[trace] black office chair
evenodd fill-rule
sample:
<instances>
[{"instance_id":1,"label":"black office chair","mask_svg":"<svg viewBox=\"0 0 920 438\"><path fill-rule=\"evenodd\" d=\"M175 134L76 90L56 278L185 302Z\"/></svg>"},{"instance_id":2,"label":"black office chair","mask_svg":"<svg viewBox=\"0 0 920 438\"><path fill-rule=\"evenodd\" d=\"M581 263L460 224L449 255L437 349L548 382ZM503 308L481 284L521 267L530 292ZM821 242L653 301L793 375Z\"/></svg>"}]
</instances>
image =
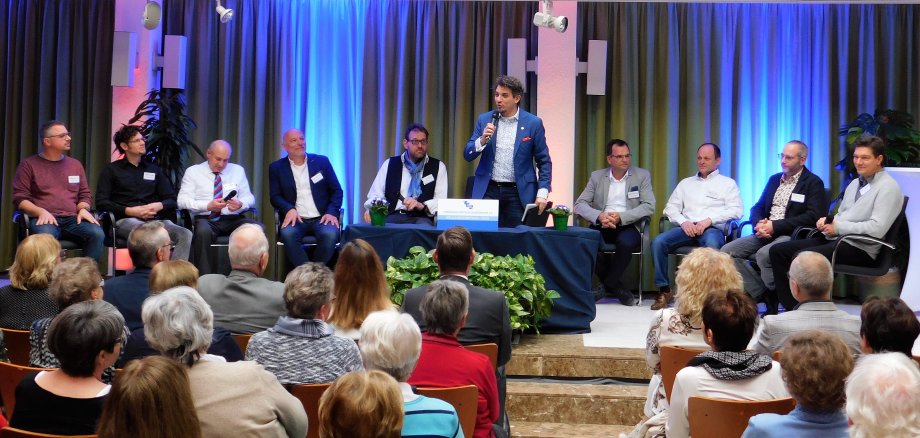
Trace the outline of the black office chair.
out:
<instances>
[{"instance_id":1,"label":"black office chair","mask_svg":"<svg viewBox=\"0 0 920 438\"><path fill-rule=\"evenodd\" d=\"M20 210L15 210L13 216L13 220L17 227L17 245L23 241L30 233L28 225L30 220L28 214ZM82 254L82 247L77 242L62 238L58 240L63 251L80 251Z\"/></svg>"},{"instance_id":2,"label":"black office chair","mask_svg":"<svg viewBox=\"0 0 920 438\"><path fill-rule=\"evenodd\" d=\"M638 257L638 272L637 276L639 293L638 302L641 303L644 289L644 257L650 244L650 231L649 229L650 217L645 217L636 224L640 233L641 238L639 250L631 254ZM616 251L616 244L612 243L608 243L602 240L599 253L606 255L613 255ZM580 217L579 219L583 225L588 226L587 221Z\"/></svg>"},{"instance_id":3,"label":"black office chair","mask_svg":"<svg viewBox=\"0 0 920 438\"><path fill-rule=\"evenodd\" d=\"M181 222L178 222L180 225L192 231L192 235L195 235L197 225L197 221L195 217L193 217L190 211L186 209L179 209L177 214ZM229 246L229 234L227 235L220 235L216 237L210 246L212 248L211 255L213 256L216 251L225 251ZM258 218L258 208L252 207L242 213L242 214L252 219ZM218 269L218 271L227 271L223 270ZM216 257L212 257L212 259L216 259ZM228 272L220 272L225 274Z\"/></svg>"},{"instance_id":4,"label":"black office chair","mask_svg":"<svg viewBox=\"0 0 920 438\"><path fill-rule=\"evenodd\" d=\"M906 207L909 200L909 196L904 196L901 210L882 240L866 234L852 234L843 236L837 239L831 259L831 263L835 273L840 274L860 276L881 276L886 274L894 263L894 254L898 249L900 231L906 222ZM880 252L871 265L850 265L838 263L836 259L837 250L843 242L853 242L856 241L881 244ZM793 231L792 238L795 239L804 237L809 239L821 233L814 227L799 227Z\"/></svg>"},{"instance_id":5,"label":"black office chair","mask_svg":"<svg viewBox=\"0 0 920 438\"><path fill-rule=\"evenodd\" d=\"M724 226L723 233L725 243L730 242L735 236L740 234L741 221L737 220L731 220ZM690 254L695 249L699 248L699 246L681 246L667 254L677 257L677 264L679 265L681 258ZM674 226L666 216L662 215L659 219L658 230L658 235L668 230Z\"/></svg>"},{"instance_id":6,"label":"black office chair","mask_svg":"<svg viewBox=\"0 0 920 438\"><path fill-rule=\"evenodd\" d=\"M112 249L112 263L110 267L110 275L117 275L118 269L118 249L127 249L127 239L119 237L117 223L113 212L105 211L99 212L100 221L105 237L104 242L104 246Z\"/></svg>"},{"instance_id":7,"label":"black office chair","mask_svg":"<svg viewBox=\"0 0 920 438\"><path fill-rule=\"evenodd\" d=\"M279 281L283 281L284 271L288 271L294 267L288 265L287 257L282 257L284 244L279 238L281 227L281 217L276 209L274 213L275 221L276 239L275 254L276 266L278 270L278 275ZM301 246L309 252L309 249L316 246L318 242L317 238L313 235L305 235L301 241ZM339 209L338 220L341 227L344 228L344 225L342 221L343 209ZM336 243L335 248L337 251L341 244L341 232L340 235L340 240ZM336 258L333 255L333 260Z\"/></svg>"}]
</instances>

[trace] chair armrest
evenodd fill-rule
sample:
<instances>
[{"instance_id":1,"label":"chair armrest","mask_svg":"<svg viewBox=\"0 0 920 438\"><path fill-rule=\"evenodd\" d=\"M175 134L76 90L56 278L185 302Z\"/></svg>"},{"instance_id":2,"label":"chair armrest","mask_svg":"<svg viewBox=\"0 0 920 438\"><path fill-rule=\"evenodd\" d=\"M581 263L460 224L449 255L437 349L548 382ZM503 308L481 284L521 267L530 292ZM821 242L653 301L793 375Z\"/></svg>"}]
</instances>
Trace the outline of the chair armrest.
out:
<instances>
[{"instance_id":1,"label":"chair armrest","mask_svg":"<svg viewBox=\"0 0 920 438\"><path fill-rule=\"evenodd\" d=\"M112 242L114 242L116 223L115 217L113 212L107 211L99 211L97 214L100 224L107 239L111 239Z\"/></svg>"},{"instance_id":2,"label":"chair armrest","mask_svg":"<svg viewBox=\"0 0 920 438\"><path fill-rule=\"evenodd\" d=\"M858 241L873 243L882 245L892 250L896 250L896 245L893 244L881 239L865 234L850 234L848 235L840 236L835 243L833 252L831 258L831 263L832 267L835 266L836 256L839 247L843 242Z\"/></svg>"},{"instance_id":3,"label":"chair armrest","mask_svg":"<svg viewBox=\"0 0 920 438\"><path fill-rule=\"evenodd\" d=\"M748 226L752 227L752 232L754 227L754 223L749 220L745 220L747 221L743 221L735 228L734 233L732 240L739 238L740 238L743 233L744 228Z\"/></svg>"},{"instance_id":4,"label":"chair armrest","mask_svg":"<svg viewBox=\"0 0 920 438\"><path fill-rule=\"evenodd\" d=\"M725 243L734 239L736 233L740 234L741 222L737 219L733 219L728 221L723 231Z\"/></svg>"},{"instance_id":5,"label":"chair armrest","mask_svg":"<svg viewBox=\"0 0 920 438\"><path fill-rule=\"evenodd\" d=\"M790 236L791 240L795 240L805 238L810 238L820 232L814 227L809 227L799 226L794 229Z\"/></svg>"},{"instance_id":6,"label":"chair armrest","mask_svg":"<svg viewBox=\"0 0 920 438\"><path fill-rule=\"evenodd\" d=\"M181 226L192 231L194 234L195 228L195 221L191 214L191 211L187 209L177 209L178 223Z\"/></svg>"},{"instance_id":7,"label":"chair armrest","mask_svg":"<svg viewBox=\"0 0 920 438\"><path fill-rule=\"evenodd\" d=\"M658 233L660 234L667 230L671 228L670 226L666 226L670 224L670 222L666 215L662 215L659 219L658 226Z\"/></svg>"}]
</instances>

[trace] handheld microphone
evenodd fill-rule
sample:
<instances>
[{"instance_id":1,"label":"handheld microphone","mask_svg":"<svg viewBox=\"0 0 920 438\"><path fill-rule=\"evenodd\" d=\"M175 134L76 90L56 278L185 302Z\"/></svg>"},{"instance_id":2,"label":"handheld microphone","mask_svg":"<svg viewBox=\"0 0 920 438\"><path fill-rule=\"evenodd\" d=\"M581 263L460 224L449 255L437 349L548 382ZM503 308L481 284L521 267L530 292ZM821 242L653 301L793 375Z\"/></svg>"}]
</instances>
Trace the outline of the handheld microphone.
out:
<instances>
[{"instance_id":1,"label":"handheld microphone","mask_svg":"<svg viewBox=\"0 0 920 438\"><path fill-rule=\"evenodd\" d=\"M226 202L230 200L236 196L237 195L237 191L236 190L232 190L223 198L223 202Z\"/></svg>"},{"instance_id":2,"label":"handheld microphone","mask_svg":"<svg viewBox=\"0 0 920 438\"><path fill-rule=\"evenodd\" d=\"M491 123L497 128L497 124L499 119L501 115L499 111L495 110L492 114L492 119ZM487 143L491 140L492 136L490 135L485 137Z\"/></svg>"}]
</instances>

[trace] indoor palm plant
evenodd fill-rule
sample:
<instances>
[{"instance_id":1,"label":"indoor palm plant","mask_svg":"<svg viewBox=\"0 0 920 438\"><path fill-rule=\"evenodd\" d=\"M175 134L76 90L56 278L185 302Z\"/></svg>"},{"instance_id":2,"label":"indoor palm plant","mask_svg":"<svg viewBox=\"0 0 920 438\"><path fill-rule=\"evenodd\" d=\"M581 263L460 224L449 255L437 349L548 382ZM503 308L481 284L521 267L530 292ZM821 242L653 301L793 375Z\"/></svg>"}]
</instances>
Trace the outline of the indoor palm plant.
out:
<instances>
[{"instance_id":1,"label":"indoor palm plant","mask_svg":"<svg viewBox=\"0 0 920 438\"><path fill-rule=\"evenodd\" d=\"M166 88L161 90L155 89L150 91L147 95L147 99L140 103L129 123L134 123L143 119L142 126L142 133L146 141L147 159L158 165L172 182L174 187L178 187L185 167L182 160L193 150L203 159L204 155L201 150L190 138L190 130L197 127L196 123L187 115L183 90Z\"/></svg>"}]
</instances>

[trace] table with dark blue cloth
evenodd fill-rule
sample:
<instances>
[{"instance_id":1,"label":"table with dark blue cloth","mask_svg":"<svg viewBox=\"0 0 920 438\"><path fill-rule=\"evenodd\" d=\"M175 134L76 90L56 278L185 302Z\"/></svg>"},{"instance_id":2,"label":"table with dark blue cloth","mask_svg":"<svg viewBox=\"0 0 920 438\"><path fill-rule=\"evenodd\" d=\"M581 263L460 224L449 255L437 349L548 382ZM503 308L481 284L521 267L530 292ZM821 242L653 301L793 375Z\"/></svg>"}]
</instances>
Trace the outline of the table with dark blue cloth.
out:
<instances>
[{"instance_id":1,"label":"table with dark blue cloth","mask_svg":"<svg viewBox=\"0 0 920 438\"><path fill-rule=\"evenodd\" d=\"M554 303L552 315L541 323L541 332L552 333L590 333L590 323L595 318L596 312L592 289L592 278L596 262L596 256L602 241L600 232L589 228L572 227L564 231L545 228L519 226L515 228L502 228L496 231L471 231L475 250L501 256L523 254L533 256L536 271L543 275L547 289L556 291L561 295ZM442 231L428 225L388 224L384 227L365 225L349 225L344 232L344 241L364 239L374 247L384 264L391 255L397 258L405 257L412 246L421 246L429 250L435 248L437 239Z\"/></svg>"}]
</instances>

